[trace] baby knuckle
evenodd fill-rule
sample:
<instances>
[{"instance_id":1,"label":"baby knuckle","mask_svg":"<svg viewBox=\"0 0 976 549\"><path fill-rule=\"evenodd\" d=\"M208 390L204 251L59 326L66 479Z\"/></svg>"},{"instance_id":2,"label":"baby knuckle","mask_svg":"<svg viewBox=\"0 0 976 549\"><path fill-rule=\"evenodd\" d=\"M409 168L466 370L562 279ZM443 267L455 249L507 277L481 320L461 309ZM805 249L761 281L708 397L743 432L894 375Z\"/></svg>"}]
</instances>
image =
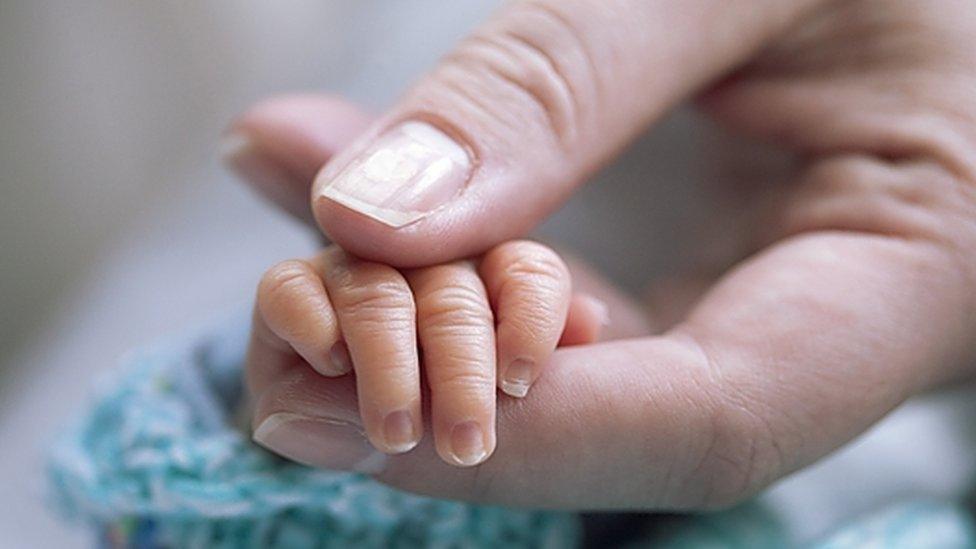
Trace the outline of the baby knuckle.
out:
<instances>
[{"instance_id":1,"label":"baby knuckle","mask_svg":"<svg viewBox=\"0 0 976 549\"><path fill-rule=\"evenodd\" d=\"M385 281L367 285L346 288L342 299L345 312L349 315L363 320L370 319L381 319L385 322L392 322L402 317L414 318L415 308L412 293L403 281Z\"/></svg>"},{"instance_id":2,"label":"baby knuckle","mask_svg":"<svg viewBox=\"0 0 976 549\"><path fill-rule=\"evenodd\" d=\"M444 362L445 366L430 374L430 385L432 391L442 393L448 392L452 394L462 396L467 400L477 402L486 392L493 393L495 384L492 371L474 358L469 356L458 355Z\"/></svg>"},{"instance_id":3,"label":"baby knuckle","mask_svg":"<svg viewBox=\"0 0 976 549\"><path fill-rule=\"evenodd\" d=\"M550 257L558 261L560 257L549 247L534 240L522 239L520 240L515 240L501 244L499 247L503 252L513 257L537 256L542 257Z\"/></svg>"},{"instance_id":4,"label":"baby knuckle","mask_svg":"<svg viewBox=\"0 0 976 549\"><path fill-rule=\"evenodd\" d=\"M519 308L504 312L504 321L507 326L507 335L516 334L517 340L522 341L545 342L557 335L552 329L560 323L556 310L551 304L540 301L536 303L522 301Z\"/></svg>"},{"instance_id":5,"label":"baby knuckle","mask_svg":"<svg viewBox=\"0 0 976 549\"><path fill-rule=\"evenodd\" d=\"M452 326L475 326L479 327L492 324L493 320L486 298L478 289L465 285L458 284L440 287L417 299L418 319L426 324Z\"/></svg>"},{"instance_id":6,"label":"baby knuckle","mask_svg":"<svg viewBox=\"0 0 976 549\"><path fill-rule=\"evenodd\" d=\"M535 283L541 283L548 287L562 287L568 280L568 268L557 254L545 246L532 242L523 241L515 244L510 253L509 261L503 272L507 278L519 280L529 280Z\"/></svg>"},{"instance_id":7,"label":"baby knuckle","mask_svg":"<svg viewBox=\"0 0 976 549\"><path fill-rule=\"evenodd\" d=\"M309 284L314 281L314 274L310 266L302 260L289 260L276 264L264 274L258 286L258 302L270 305L279 304L283 301L289 301L308 292Z\"/></svg>"}]
</instances>

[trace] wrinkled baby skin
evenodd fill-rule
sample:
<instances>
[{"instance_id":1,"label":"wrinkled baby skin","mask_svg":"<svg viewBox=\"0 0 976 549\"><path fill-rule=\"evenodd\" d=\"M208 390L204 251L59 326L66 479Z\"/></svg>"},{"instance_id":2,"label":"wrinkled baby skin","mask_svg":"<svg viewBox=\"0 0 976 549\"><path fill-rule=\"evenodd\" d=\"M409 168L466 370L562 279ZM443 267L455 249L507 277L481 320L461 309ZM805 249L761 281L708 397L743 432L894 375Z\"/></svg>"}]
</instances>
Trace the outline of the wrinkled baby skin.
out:
<instances>
[{"instance_id":1,"label":"wrinkled baby skin","mask_svg":"<svg viewBox=\"0 0 976 549\"><path fill-rule=\"evenodd\" d=\"M496 386L510 397L525 398L557 345L591 342L605 321L606 309L593 300L573 296L569 270L556 252L536 242L512 241L496 247L480 258L423 268L399 270L385 265L361 260L333 245L311 258L285 261L269 269L259 284L247 369L251 394L260 394L267 380L281 375L283 369L312 369L321 377L355 379L359 417L308 417L293 413L270 414L255 427L254 440L294 460L324 467L371 469L382 455L412 451L424 434L426 409L437 453L445 462L458 466L475 466L488 458L496 447ZM327 457L313 449L323 439L332 443ZM337 458L343 463L322 462Z\"/></svg>"}]
</instances>

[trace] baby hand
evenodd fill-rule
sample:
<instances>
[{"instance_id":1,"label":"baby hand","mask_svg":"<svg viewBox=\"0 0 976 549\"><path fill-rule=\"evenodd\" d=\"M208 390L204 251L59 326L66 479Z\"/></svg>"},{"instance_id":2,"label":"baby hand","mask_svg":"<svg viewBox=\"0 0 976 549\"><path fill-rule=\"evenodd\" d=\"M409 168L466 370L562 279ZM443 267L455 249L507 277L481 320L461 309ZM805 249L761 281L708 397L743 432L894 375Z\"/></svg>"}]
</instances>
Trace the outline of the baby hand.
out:
<instances>
[{"instance_id":1,"label":"baby hand","mask_svg":"<svg viewBox=\"0 0 976 549\"><path fill-rule=\"evenodd\" d=\"M402 270L358 259L332 245L311 259L285 261L268 270L259 286L248 368L249 384L276 368L311 367L323 376L336 377L355 371L360 413L366 435L375 448L392 455L409 451L421 440L423 428L420 354L423 358L423 380L429 395L430 418L437 452L449 464L468 467L483 462L495 449L496 384L510 396L524 398L562 337L564 343L585 343L597 336L595 330L584 327L600 321L599 306L581 297L572 298L569 270L557 254L545 246L530 241L513 241L498 246L477 260L455 262L431 267Z\"/></svg>"}]
</instances>

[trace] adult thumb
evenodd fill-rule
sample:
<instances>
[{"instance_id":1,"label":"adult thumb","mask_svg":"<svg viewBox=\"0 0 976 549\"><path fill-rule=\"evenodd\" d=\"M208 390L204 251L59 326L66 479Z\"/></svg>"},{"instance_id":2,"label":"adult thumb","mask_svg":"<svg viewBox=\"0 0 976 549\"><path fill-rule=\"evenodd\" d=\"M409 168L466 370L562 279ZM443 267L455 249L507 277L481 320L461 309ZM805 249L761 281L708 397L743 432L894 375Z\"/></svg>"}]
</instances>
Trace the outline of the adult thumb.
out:
<instances>
[{"instance_id":1,"label":"adult thumb","mask_svg":"<svg viewBox=\"0 0 976 549\"><path fill-rule=\"evenodd\" d=\"M424 265L472 255L509 238L524 234L567 198L580 182L619 152L636 135L670 107L742 63L802 13L814 0L572 0L523 0L509 4L457 46L351 146L327 163L312 185L313 211L318 224L335 242L359 256L403 267Z\"/></svg>"}]
</instances>

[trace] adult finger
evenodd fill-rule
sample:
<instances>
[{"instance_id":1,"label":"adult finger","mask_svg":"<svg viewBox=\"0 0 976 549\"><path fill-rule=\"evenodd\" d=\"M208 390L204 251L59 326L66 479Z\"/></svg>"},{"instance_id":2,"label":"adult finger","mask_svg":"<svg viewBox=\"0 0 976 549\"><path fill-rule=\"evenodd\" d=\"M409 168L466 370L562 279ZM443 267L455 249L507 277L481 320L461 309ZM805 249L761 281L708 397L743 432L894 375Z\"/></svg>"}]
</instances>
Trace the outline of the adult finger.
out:
<instances>
[{"instance_id":1,"label":"adult finger","mask_svg":"<svg viewBox=\"0 0 976 549\"><path fill-rule=\"evenodd\" d=\"M231 124L220 142L220 154L226 166L259 193L311 227L315 226L308 199L312 182L317 171L333 156L367 128L373 117L352 103L333 96L305 94L282 95L266 100L251 107Z\"/></svg>"},{"instance_id":2,"label":"adult finger","mask_svg":"<svg viewBox=\"0 0 976 549\"><path fill-rule=\"evenodd\" d=\"M597 0L523 0L506 5L496 16L465 39L357 140L330 162L317 177L313 191L313 210L319 224L334 241L361 257L403 267L429 265L476 254L499 242L523 235L564 200L581 181L614 156L637 134L673 105L743 62L817 0L622 0L610 3Z\"/></svg>"}]
</instances>

